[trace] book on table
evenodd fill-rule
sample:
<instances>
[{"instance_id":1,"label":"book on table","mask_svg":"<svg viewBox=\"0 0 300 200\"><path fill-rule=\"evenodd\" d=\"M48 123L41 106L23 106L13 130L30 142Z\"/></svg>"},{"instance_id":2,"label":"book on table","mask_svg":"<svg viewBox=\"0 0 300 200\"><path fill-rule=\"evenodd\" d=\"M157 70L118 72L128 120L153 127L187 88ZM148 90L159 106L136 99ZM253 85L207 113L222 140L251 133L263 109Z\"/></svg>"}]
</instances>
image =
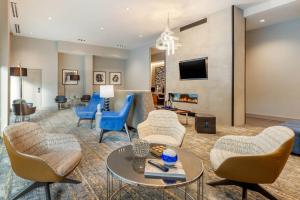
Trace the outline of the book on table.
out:
<instances>
[{"instance_id":1,"label":"book on table","mask_svg":"<svg viewBox=\"0 0 300 200\"><path fill-rule=\"evenodd\" d=\"M175 165L170 167L169 168L168 172L165 172L158 168L148 163L148 160L151 160L157 163L164 165L163 161L160 159L146 159L144 175L147 178L169 179L172 180L185 180L186 178L186 174L181 162L179 161L177 161Z\"/></svg>"}]
</instances>

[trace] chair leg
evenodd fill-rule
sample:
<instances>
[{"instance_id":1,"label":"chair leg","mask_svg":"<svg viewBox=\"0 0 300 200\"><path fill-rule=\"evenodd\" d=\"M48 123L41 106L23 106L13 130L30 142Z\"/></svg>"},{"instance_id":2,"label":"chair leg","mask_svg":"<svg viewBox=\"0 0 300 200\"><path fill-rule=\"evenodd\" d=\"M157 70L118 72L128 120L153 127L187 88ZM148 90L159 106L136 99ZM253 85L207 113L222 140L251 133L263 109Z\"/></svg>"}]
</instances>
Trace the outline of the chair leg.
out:
<instances>
[{"instance_id":1,"label":"chair leg","mask_svg":"<svg viewBox=\"0 0 300 200\"><path fill-rule=\"evenodd\" d=\"M50 186L50 183L46 183L45 185L46 199L47 200L51 200Z\"/></svg>"},{"instance_id":2,"label":"chair leg","mask_svg":"<svg viewBox=\"0 0 300 200\"><path fill-rule=\"evenodd\" d=\"M102 129L100 130L100 134L99 143L103 142L102 141L103 135L104 134L104 130Z\"/></svg>"},{"instance_id":3,"label":"chair leg","mask_svg":"<svg viewBox=\"0 0 300 200\"><path fill-rule=\"evenodd\" d=\"M35 182L28 187L19 193L15 195L12 199L12 200L16 200L24 195L28 193L34 189L39 187L43 185L42 184L38 182Z\"/></svg>"},{"instance_id":4,"label":"chair leg","mask_svg":"<svg viewBox=\"0 0 300 200\"><path fill-rule=\"evenodd\" d=\"M124 126L126 133L128 136L130 142L131 142L131 138L128 130L127 124L125 122Z\"/></svg>"},{"instance_id":5,"label":"chair leg","mask_svg":"<svg viewBox=\"0 0 300 200\"><path fill-rule=\"evenodd\" d=\"M222 179L224 180L210 182L208 183L207 184L214 187L214 186L218 186L225 185L223 186L230 185L234 185L240 187L242 187L243 192L242 193L242 200L246 200L247 198L247 190L251 190L259 193L265 197L271 200L277 200L277 198L275 197L259 185L258 184L246 183L235 181L228 180L226 179Z\"/></svg>"},{"instance_id":6,"label":"chair leg","mask_svg":"<svg viewBox=\"0 0 300 200\"><path fill-rule=\"evenodd\" d=\"M93 129L93 119L91 119L91 127L89 128Z\"/></svg>"},{"instance_id":7,"label":"chair leg","mask_svg":"<svg viewBox=\"0 0 300 200\"><path fill-rule=\"evenodd\" d=\"M80 181L71 179L65 178L60 182L62 183L66 183L75 184L79 184L82 182Z\"/></svg>"},{"instance_id":8,"label":"chair leg","mask_svg":"<svg viewBox=\"0 0 300 200\"><path fill-rule=\"evenodd\" d=\"M253 185L249 186L250 191L251 190L259 193L265 197L271 200L277 200L277 198L275 197L270 193L263 188L259 185L255 184L251 184Z\"/></svg>"},{"instance_id":9,"label":"chair leg","mask_svg":"<svg viewBox=\"0 0 300 200\"><path fill-rule=\"evenodd\" d=\"M214 187L216 186L227 185L236 185L231 181L226 179L222 179L224 180L214 181L208 182L207 184Z\"/></svg>"},{"instance_id":10,"label":"chair leg","mask_svg":"<svg viewBox=\"0 0 300 200\"><path fill-rule=\"evenodd\" d=\"M247 188L246 187L242 187L242 200L247 200Z\"/></svg>"},{"instance_id":11,"label":"chair leg","mask_svg":"<svg viewBox=\"0 0 300 200\"><path fill-rule=\"evenodd\" d=\"M79 119L77 125L78 128L80 125L81 119Z\"/></svg>"}]
</instances>

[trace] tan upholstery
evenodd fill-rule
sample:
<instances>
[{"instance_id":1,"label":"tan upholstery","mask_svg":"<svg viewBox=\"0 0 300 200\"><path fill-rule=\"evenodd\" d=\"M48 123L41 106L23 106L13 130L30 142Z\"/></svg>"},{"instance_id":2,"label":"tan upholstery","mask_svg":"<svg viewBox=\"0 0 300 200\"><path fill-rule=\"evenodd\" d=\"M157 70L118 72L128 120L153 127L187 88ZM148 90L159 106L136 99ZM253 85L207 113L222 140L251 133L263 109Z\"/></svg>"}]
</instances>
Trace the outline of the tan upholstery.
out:
<instances>
[{"instance_id":1,"label":"tan upholstery","mask_svg":"<svg viewBox=\"0 0 300 200\"><path fill-rule=\"evenodd\" d=\"M175 112L164 110L156 110L149 113L147 120L137 126L139 137L151 143L157 143L164 144L177 147L181 146L185 133L185 128L178 120L177 114Z\"/></svg>"},{"instance_id":2,"label":"tan upholstery","mask_svg":"<svg viewBox=\"0 0 300 200\"><path fill-rule=\"evenodd\" d=\"M7 127L4 132L4 140L11 163L12 168L17 175L25 179L40 182L60 182L66 176L72 172L80 162L82 156L80 144L74 136L63 134L46 134L37 123L23 122Z\"/></svg>"},{"instance_id":3,"label":"tan upholstery","mask_svg":"<svg viewBox=\"0 0 300 200\"><path fill-rule=\"evenodd\" d=\"M274 126L266 129L256 136L225 136L220 138L215 144L210 154L210 159L216 174L220 177L235 181L250 183L272 183L277 179L286 163L292 148L294 137L294 132L288 128L280 126Z\"/></svg>"},{"instance_id":4,"label":"tan upholstery","mask_svg":"<svg viewBox=\"0 0 300 200\"><path fill-rule=\"evenodd\" d=\"M120 111L124 103L125 99L129 92L134 94L134 102L133 104L127 120L127 125L130 127L137 128L137 125L142 122L147 118L149 112L154 110L154 106L151 92L150 91L134 90L116 90L113 98L111 98L110 106L113 111Z\"/></svg>"}]
</instances>

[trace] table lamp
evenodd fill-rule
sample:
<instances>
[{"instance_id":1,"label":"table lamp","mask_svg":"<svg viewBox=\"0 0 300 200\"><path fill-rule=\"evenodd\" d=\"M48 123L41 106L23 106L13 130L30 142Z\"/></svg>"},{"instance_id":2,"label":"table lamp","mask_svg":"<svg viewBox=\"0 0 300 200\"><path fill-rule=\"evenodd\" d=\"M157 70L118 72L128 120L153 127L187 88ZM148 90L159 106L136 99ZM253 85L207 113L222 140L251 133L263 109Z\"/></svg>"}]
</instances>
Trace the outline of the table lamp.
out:
<instances>
[{"instance_id":1,"label":"table lamp","mask_svg":"<svg viewBox=\"0 0 300 200\"><path fill-rule=\"evenodd\" d=\"M110 110L109 105L109 98L115 97L114 96L114 89L113 85L101 85L100 88L100 97L104 98L104 111L108 111Z\"/></svg>"}]
</instances>

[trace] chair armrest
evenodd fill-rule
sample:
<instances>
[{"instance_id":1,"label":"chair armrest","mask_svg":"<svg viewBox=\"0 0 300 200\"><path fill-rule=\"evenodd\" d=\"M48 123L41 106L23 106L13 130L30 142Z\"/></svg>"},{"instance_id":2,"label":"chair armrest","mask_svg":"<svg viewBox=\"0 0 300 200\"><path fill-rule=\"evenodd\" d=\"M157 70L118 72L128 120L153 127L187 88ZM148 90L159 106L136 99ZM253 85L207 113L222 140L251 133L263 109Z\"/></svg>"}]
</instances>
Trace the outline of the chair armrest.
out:
<instances>
[{"instance_id":1,"label":"chair armrest","mask_svg":"<svg viewBox=\"0 0 300 200\"><path fill-rule=\"evenodd\" d=\"M138 123L137 129L139 138L143 139L144 138L153 134L152 130L148 123L146 122L148 121L145 121L143 122L139 124Z\"/></svg>"}]
</instances>

